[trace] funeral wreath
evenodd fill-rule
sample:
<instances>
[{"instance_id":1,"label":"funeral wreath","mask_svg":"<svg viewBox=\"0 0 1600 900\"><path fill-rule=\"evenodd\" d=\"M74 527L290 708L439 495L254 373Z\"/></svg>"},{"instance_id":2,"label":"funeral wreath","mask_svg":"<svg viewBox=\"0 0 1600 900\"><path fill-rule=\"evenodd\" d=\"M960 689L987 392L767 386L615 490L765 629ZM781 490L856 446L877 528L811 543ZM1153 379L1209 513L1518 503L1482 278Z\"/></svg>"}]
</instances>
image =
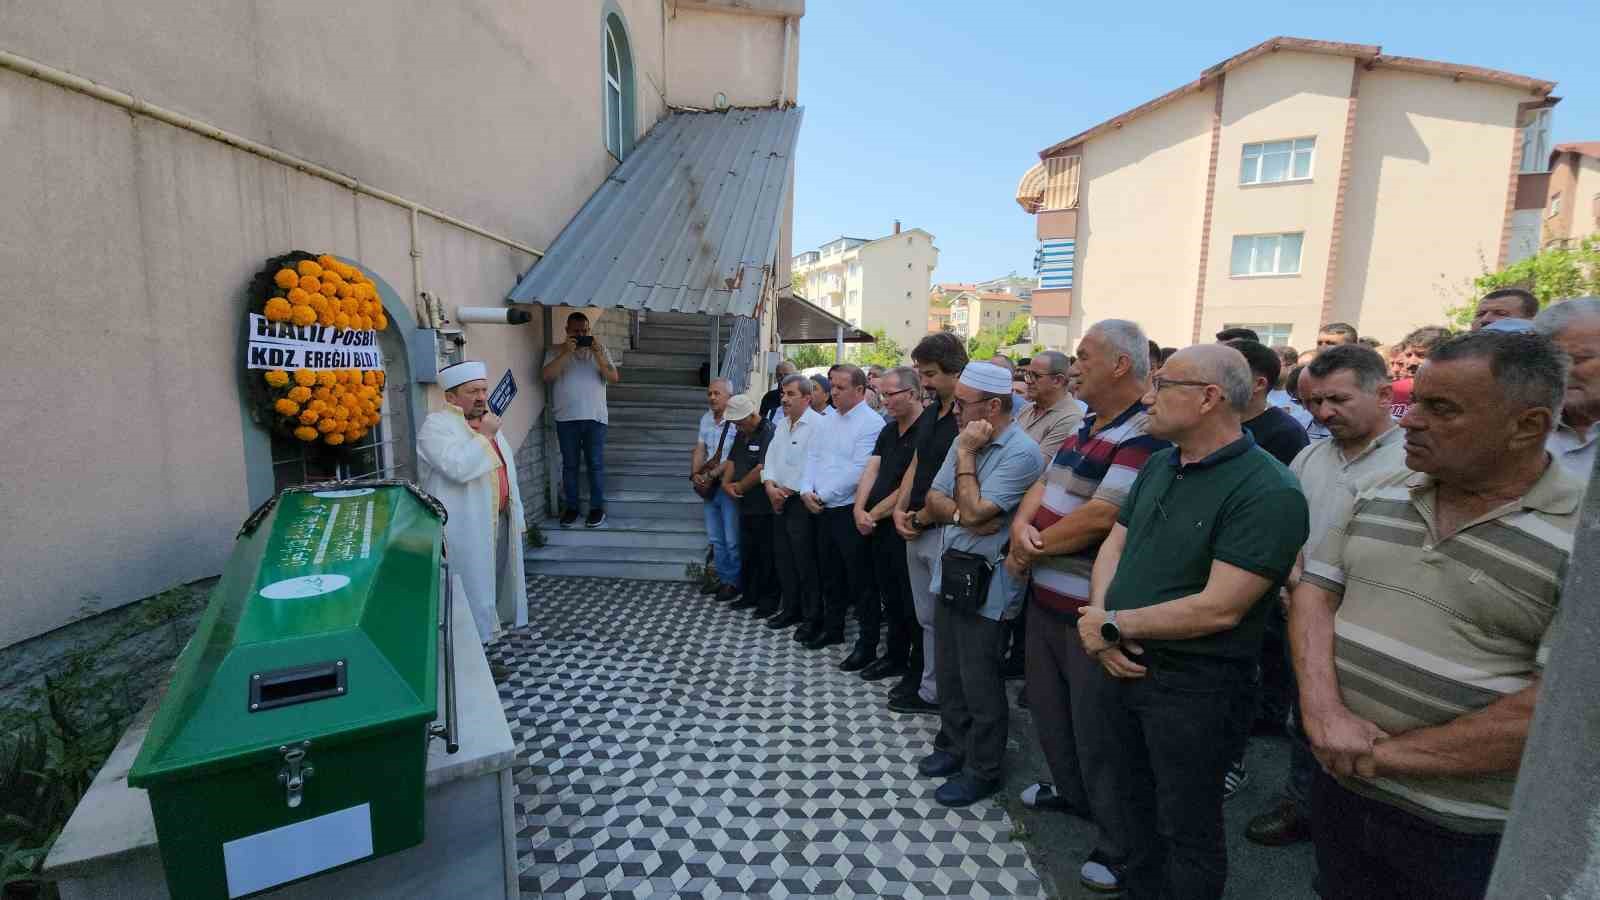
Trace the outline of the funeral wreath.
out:
<instances>
[{"instance_id":1,"label":"funeral wreath","mask_svg":"<svg viewBox=\"0 0 1600 900\"><path fill-rule=\"evenodd\" d=\"M385 379L377 335L389 325L375 286L358 268L331 256L296 251L269 260L252 281L248 293L249 319L246 347L246 377L257 420L282 435L325 448L343 448L358 441L379 422Z\"/></svg>"}]
</instances>

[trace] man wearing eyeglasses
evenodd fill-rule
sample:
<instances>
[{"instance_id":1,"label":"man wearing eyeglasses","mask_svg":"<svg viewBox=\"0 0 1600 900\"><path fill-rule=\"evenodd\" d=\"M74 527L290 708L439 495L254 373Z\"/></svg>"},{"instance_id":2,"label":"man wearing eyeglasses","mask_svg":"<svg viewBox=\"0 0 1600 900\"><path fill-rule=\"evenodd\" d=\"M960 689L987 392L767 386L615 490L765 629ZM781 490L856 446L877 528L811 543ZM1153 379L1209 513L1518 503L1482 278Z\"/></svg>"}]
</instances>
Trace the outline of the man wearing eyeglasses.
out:
<instances>
[{"instance_id":1,"label":"man wearing eyeglasses","mask_svg":"<svg viewBox=\"0 0 1600 900\"><path fill-rule=\"evenodd\" d=\"M1070 361L1066 355L1057 351L1046 350L1033 357L1021 371L1025 382L1027 403L1022 406L1014 421L1038 444L1047 463L1070 435L1074 434L1083 416L1081 405L1066 391Z\"/></svg>"},{"instance_id":2,"label":"man wearing eyeglasses","mask_svg":"<svg viewBox=\"0 0 1600 900\"><path fill-rule=\"evenodd\" d=\"M1175 445L1153 454L1133 484L1092 569L1090 605L1081 611L1078 630L1084 648L1115 681L1098 698L1096 739L1114 750L1099 774L1128 806L1125 887L1130 897L1222 897L1226 881L1227 859L1222 817L1223 779L1246 723L1240 714L1275 597L1290 573L1308 532L1308 505L1293 474L1254 442L1240 424L1252 394L1252 374L1242 355L1228 346L1198 345L1177 352L1155 378L1143 402L1149 407L1148 432Z\"/></svg>"}]
</instances>

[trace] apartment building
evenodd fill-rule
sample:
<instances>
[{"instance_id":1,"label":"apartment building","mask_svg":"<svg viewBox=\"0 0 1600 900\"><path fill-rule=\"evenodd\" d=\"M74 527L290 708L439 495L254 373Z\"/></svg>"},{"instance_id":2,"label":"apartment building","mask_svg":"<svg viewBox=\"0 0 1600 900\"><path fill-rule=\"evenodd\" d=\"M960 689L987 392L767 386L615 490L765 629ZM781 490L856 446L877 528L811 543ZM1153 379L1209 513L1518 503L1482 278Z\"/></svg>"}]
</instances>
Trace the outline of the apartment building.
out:
<instances>
[{"instance_id":1,"label":"apartment building","mask_svg":"<svg viewBox=\"0 0 1600 900\"><path fill-rule=\"evenodd\" d=\"M985 330L997 330L1005 328L1017 315L1026 315L1024 300L1016 295L995 291L969 291L956 295L949 307L949 325L951 330L965 339L970 339Z\"/></svg>"},{"instance_id":2,"label":"apartment building","mask_svg":"<svg viewBox=\"0 0 1600 900\"><path fill-rule=\"evenodd\" d=\"M1567 246L1593 235L1600 234L1600 141L1556 145L1550 156L1548 187L1540 214L1540 247Z\"/></svg>"},{"instance_id":3,"label":"apartment building","mask_svg":"<svg viewBox=\"0 0 1600 900\"><path fill-rule=\"evenodd\" d=\"M1449 289L1512 259L1514 227L1546 204L1530 185L1550 178L1546 166L1554 82L1479 67L1388 55L1376 46L1277 37L1204 70L1196 80L1044 149L1018 185L1016 201L1036 218L1038 283L1031 299L1040 342L1070 348L1087 324L1112 316L1138 320L1162 345L1183 345L1230 325L1250 325L1284 343L1310 344L1320 323L1342 319L1385 341L1442 319Z\"/></svg>"},{"instance_id":4,"label":"apartment building","mask_svg":"<svg viewBox=\"0 0 1600 900\"><path fill-rule=\"evenodd\" d=\"M796 254L790 263L797 291L817 305L866 331L879 328L908 351L927 333L931 277L938 260L938 249L934 244L934 236L920 228L904 229L897 220L890 235L876 239L841 236L813 250Z\"/></svg>"}]
</instances>

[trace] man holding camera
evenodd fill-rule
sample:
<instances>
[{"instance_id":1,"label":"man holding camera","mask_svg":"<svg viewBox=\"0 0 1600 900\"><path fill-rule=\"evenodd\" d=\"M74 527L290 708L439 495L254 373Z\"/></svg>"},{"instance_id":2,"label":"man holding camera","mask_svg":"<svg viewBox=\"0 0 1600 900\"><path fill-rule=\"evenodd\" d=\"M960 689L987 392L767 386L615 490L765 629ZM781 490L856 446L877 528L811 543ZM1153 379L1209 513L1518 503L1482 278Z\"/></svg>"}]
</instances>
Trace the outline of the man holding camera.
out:
<instances>
[{"instance_id":1,"label":"man holding camera","mask_svg":"<svg viewBox=\"0 0 1600 900\"><path fill-rule=\"evenodd\" d=\"M554 357L542 368L541 377L553 386L552 399L562 463L563 508L560 520L561 527L571 527L579 518L579 454L588 468L590 509L585 525L595 529L605 522L605 487L604 452L608 418L606 399L606 385L619 382L620 374L606 347L592 335L589 319L582 312L574 312L566 319L566 342L553 349Z\"/></svg>"}]
</instances>

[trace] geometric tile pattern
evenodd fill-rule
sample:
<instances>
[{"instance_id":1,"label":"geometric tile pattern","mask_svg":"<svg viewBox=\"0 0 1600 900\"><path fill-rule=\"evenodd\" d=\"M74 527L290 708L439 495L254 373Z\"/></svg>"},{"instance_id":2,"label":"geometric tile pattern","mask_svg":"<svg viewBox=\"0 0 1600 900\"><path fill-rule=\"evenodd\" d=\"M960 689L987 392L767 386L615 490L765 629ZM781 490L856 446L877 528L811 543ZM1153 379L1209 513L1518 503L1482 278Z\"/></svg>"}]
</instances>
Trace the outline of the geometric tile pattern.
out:
<instances>
[{"instance_id":1,"label":"geometric tile pattern","mask_svg":"<svg viewBox=\"0 0 1600 900\"><path fill-rule=\"evenodd\" d=\"M531 624L509 632L490 647L490 659L514 670L500 690L518 753L517 842L523 897L1042 897L1042 887L1002 807L989 800L965 809L946 809L930 798L938 783L918 776L914 766L930 749L937 719L888 713L883 704L888 682L871 684L836 668L841 648L813 651L680 583L535 576L529 580Z\"/></svg>"}]
</instances>

